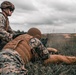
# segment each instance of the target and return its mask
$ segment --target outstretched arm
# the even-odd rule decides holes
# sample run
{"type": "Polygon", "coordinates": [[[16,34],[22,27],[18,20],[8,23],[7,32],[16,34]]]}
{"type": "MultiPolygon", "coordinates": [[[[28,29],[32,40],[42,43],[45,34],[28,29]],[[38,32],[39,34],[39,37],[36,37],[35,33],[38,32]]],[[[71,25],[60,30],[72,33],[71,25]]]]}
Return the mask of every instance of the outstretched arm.
{"type": "Polygon", "coordinates": [[[57,53],[59,51],[57,49],[48,47],[47,49],[49,52],[53,52],[57,53]]]}
{"type": "Polygon", "coordinates": [[[62,62],[66,64],[76,64],[76,57],[74,56],[67,56],[61,55],[57,55],[53,54],[55,55],[50,55],[48,59],[44,61],[45,64],[52,63],[62,63],[62,62]]]}

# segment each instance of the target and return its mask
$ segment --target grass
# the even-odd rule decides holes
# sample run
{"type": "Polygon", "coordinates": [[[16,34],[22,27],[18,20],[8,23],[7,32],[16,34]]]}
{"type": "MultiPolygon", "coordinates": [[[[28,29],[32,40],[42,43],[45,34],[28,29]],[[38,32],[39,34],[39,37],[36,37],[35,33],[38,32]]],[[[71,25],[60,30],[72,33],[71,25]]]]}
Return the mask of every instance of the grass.
{"type": "MultiPolygon", "coordinates": [[[[40,63],[36,62],[33,62],[35,63],[30,62],[30,64],[29,62],[27,66],[26,64],[26,68],[28,69],[28,75],[76,75],[76,65],[64,65],[63,63],[59,64],[49,64],[46,66],[39,62],[40,63]]],[[[72,55],[76,56],[76,36],[73,35],[75,34],[70,34],[70,36],[69,34],[70,38],[64,38],[66,37],[62,35],[64,34],[48,34],[48,38],[47,36],[48,40],[47,45],[45,46],[50,47],[51,47],[55,48],[59,50],[59,54],[67,55],[74,56],[72,55]]]]}

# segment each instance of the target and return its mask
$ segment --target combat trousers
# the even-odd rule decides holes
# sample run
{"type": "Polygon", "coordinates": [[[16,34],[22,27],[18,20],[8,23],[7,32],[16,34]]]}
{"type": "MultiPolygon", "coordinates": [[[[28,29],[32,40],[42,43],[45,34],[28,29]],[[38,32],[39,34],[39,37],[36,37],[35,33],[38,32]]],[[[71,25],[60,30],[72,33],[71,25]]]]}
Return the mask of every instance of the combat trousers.
{"type": "Polygon", "coordinates": [[[9,49],[5,50],[2,50],[2,52],[0,52],[0,75],[27,75],[27,71],[24,67],[24,64],[20,56],[16,51],[9,49]]]}

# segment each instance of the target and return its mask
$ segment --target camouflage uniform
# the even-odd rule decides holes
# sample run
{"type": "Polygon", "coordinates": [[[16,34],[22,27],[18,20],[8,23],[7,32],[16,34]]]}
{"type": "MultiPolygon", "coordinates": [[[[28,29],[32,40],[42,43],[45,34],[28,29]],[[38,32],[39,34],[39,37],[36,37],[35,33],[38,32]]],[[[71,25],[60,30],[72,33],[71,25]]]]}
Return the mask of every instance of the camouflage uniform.
{"type": "MultiPolygon", "coordinates": [[[[5,1],[1,3],[0,8],[2,10],[2,12],[0,12],[0,41],[2,40],[2,41],[5,41],[8,42],[8,41],[12,40],[13,34],[15,33],[12,30],[9,24],[9,19],[8,19],[8,16],[11,16],[11,15],[9,15],[9,13],[7,11],[9,9],[9,11],[12,11],[13,12],[15,8],[15,6],[10,2],[9,1],[5,1]],[[6,9],[6,10],[5,10],[6,9]]],[[[1,43],[1,42],[0,42],[1,43]]]]}
{"type": "Polygon", "coordinates": [[[0,15],[0,51],[4,45],[9,41],[12,40],[8,38],[7,34],[11,35],[12,37],[14,33],[9,25],[9,22],[7,17],[5,17],[1,12],[0,15]]]}
{"type": "Polygon", "coordinates": [[[45,48],[44,46],[40,40],[36,38],[34,38],[30,40],[30,45],[33,50],[31,51],[34,51],[35,55],[37,52],[38,57],[39,57],[43,60],[50,58],[49,57],[49,53],[47,49],[46,50],[46,46],[45,48]]]}
{"type": "Polygon", "coordinates": [[[7,17],[5,17],[1,12],[0,15],[0,33],[3,33],[6,38],[7,33],[8,34],[10,35],[14,33],[13,32],[10,26],[9,25],[9,21],[7,17]]]}
{"type": "MultiPolygon", "coordinates": [[[[14,51],[16,50],[6,49],[8,50],[2,50],[2,52],[0,54],[0,66],[1,70],[0,68],[0,73],[3,75],[3,74],[6,75],[26,75],[27,71],[24,67],[24,65],[23,61],[18,53],[19,52],[14,51]]],[[[39,57],[43,60],[47,59],[49,57],[49,53],[47,49],[45,48],[41,42],[41,41],[36,38],[31,38],[33,39],[30,39],[29,43],[31,47],[32,51],[34,51],[35,50],[39,57]],[[36,49],[37,49],[37,50],[36,51],[36,49]]]]}
{"type": "Polygon", "coordinates": [[[27,72],[27,71],[24,67],[23,61],[22,60],[19,54],[14,50],[12,50],[9,49],[5,51],[4,49],[1,53],[0,51],[0,75],[28,75],[26,74],[27,72]]]}

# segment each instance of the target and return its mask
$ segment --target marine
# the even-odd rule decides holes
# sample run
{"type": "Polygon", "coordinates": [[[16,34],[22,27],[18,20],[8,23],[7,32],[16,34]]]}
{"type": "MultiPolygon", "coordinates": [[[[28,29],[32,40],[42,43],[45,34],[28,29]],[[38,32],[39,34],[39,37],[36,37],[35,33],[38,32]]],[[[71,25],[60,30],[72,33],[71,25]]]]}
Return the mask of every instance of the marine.
{"type": "Polygon", "coordinates": [[[50,48],[46,48],[42,43],[40,40],[42,36],[42,35],[41,31],[37,28],[30,28],[27,32],[27,34],[24,34],[17,37],[13,40],[12,40],[6,44],[3,48],[1,53],[0,54],[0,74],[9,75],[27,75],[28,73],[28,72],[25,67],[26,63],[29,63],[27,62],[31,61],[32,58],[37,57],[41,58],[41,60],[42,60],[44,64],[53,63],[61,63],[63,62],[67,64],[71,64],[76,63],[76,57],[74,56],[69,56],[61,55],[53,54],[53,55],[49,53],[50,48]]]}
{"type": "Polygon", "coordinates": [[[11,2],[7,1],[3,1],[0,6],[0,8],[2,12],[0,12],[0,46],[3,41],[9,42],[8,41],[12,40],[12,39],[14,32],[9,24],[9,20],[8,17],[11,16],[15,9],[15,7],[11,2]]]}

